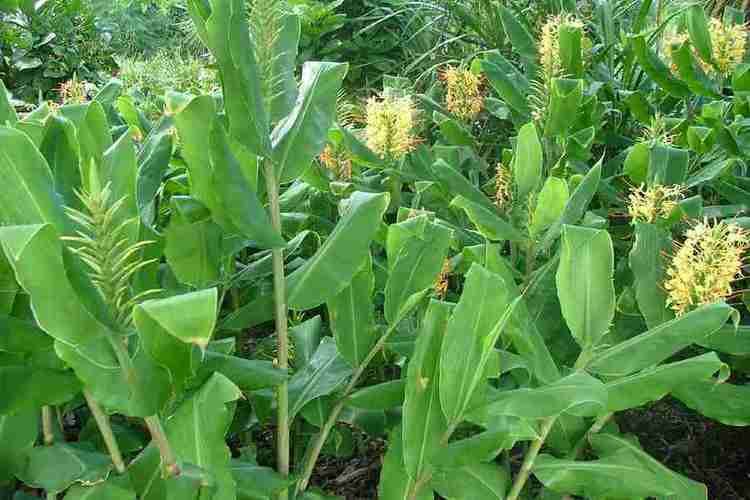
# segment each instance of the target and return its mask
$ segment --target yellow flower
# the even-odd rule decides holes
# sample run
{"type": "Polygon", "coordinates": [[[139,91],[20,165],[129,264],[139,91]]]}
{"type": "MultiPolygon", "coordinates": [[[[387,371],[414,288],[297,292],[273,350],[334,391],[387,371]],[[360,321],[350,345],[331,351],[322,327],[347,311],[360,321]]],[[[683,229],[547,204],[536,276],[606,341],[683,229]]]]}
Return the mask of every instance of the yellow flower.
{"type": "MultiPolygon", "coordinates": [[[[560,40],[559,36],[561,27],[566,26],[574,28],[583,29],[583,23],[571,14],[557,15],[549,17],[541,29],[540,41],[538,47],[538,53],[544,79],[548,81],[554,78],[564,76],[563,71],[562,62],[560,56],[560,40]]],[[[582,46],[586,47],[590,45],[590,41],[582,40],[582,46]]]]}
{"type": "Polygon", "coordinates": [[[633,220],[648,223],[653,223],[660,219],[667,219],[683,197],[683,190],[681,186],[667,186],[657,185],[647,188],[643,184],[642,186],[633,189],[629,196],[629,213],[633,220]]]}
{"type": "Polygon", "coordinates": [[[662,43],[662,52],[667,61],[669,62],[671,71],[676,74],[678,70],[674,60],[674,51],[690,38],[687,33],[669,33],[664,36],[662,43]]]}
{"type": "Polygon", "coordinates": [[[365,135],[367,146],[383,159],[398,160],[415,148],[418,141],[414,133],[417,123],[417,110],[410,96],[396,97],[388,95],[381,98],[372,97],[368,100],[366,108],[366,122],[365,135]]]}
{"type": "Polygon", "coordinates": [[[342,148],[338,148],[328,143],[319,157],[320,162],[340,180],[348,181],[351,180],[352,174],[352,161],[348,156],[346,151],[342,148]]]}
{"type": "Polygon", "coordinates": [[[709,22],[709,30],[711,38],[712,50],[712,57],[719,73],[725,75],[731,73],[737,65],[743,62],[746,48],[747,34],[747,30],[745,26],[741,25],[734,25],[727,26],[720,19],[712,18],[709,22]]]}
{"type": "Polygon", "coordinates": [[[463,120],[468,121],[474,120],[484,107],[484,95],[482,77],[469,70],[450,67],[441,74],[441,79],[445,82],[446,88],[446,108],[453,114],[463,120]]]}
{"type": "Polygon", "coordinates": [[[448,278],[450,274],[451,270],[451,265],[450,260],[446,258],[444,261],[443,266],[436,280],[434,287],[435,293],[438,298],[443,299],[446,297],[449,286],[448,278]]]}
{"type": "Polygon", "coordinates": [[[495,185],[495,204],[499,209],[503,209],[512,199],[512,175],[510,169],[506,167],[501,163],[498,163],[496,168],[495,185]]]}
{"type": "Polygon", "coordinates": [[[75,75],[72,79],[62,83],[58,89],[58,93],[63,104],[80,104],[85,103],[88,99],[87,82],[79,80],[75,75]]]}
{"type": "Polygon", "coordinates": [[[663,286],[668,293],[667,304],[679,316],[693,308],[723,300],[732,294],[732,282],[741,275],[743,253],[750,247],[747,231],[732,223],[721,222],[710,225],[707,220],[697,224],[687,231],[684,243],[676,247],[676,251],[667,272],[667,279],[663,286]]]}

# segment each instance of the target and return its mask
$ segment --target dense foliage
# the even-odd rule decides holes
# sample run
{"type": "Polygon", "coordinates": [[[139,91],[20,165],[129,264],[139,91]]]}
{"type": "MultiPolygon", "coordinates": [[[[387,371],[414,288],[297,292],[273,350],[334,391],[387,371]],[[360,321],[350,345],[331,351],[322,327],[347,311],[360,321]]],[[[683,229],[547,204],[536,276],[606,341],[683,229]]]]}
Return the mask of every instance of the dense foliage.
{"type": "MultiPolygon", "coordinates": [[[[97,85],[78,69],[66,77],[56,99],[29,109],[2,84],[0,91],[0,314],[0,498],[224,500],[332,498],[313,483],[322,456],[350,456],[372,438],[387,441],[377,492],[382,500],[463,499],[707,499],[707,487],[664,466],[617,426],[616,415],[670,395],[707,418],[733,426],[750,426],[750,329],[743,267],[750,240],[748,160],[750,144],[750,69],[744,13],[728,1],[700,5],[688,2],[599,0],[592,2],[407,1],[188,0],[184,5],[126,1],[128,10],[179,9],[191,22],[178,28],[187,47],[118,52],[122,76],[97,85]]],[[[31,89],[46,91],[55,53],[55,38],[27,45],[35,67],[21,69],[7,56],[2,80],[19,91],[20,72],[31,89]]],[[[2,15],[35,17],[23,6],[2,15]]]]}

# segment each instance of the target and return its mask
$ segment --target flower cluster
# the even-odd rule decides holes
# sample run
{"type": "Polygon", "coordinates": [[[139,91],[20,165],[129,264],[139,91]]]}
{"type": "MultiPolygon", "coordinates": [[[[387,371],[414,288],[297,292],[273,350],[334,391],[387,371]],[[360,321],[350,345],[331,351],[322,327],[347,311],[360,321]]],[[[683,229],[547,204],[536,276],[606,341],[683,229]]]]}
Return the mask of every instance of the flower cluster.
{"type": "Polygon", "coordinates": [[[474,120],[484,107],[484,94],[483,81],[482,77],[467,69],[462,69],[455,67],[450,67],[442,72],[440,78],[444,81],[446,89],[446,107],[448,111],[463,120],[468,121],[474,120]]]}
{"type": "Polygon", "coordinates": [[[510,169],[499,162],[496,168],[495,185],[495,197],[494,195],[495,205],[500,209],[505,208],[512,199],[512,175],[510,169]]]}
{"type": "Polygon", "coordinates": [[[747,231],[732,223],[720,222],[711,225],[707,220],[696,225],[687,231],[684,243],[678,246],[667,272],[667,279],[664,285],[668,295],[667,302],[677,315],[681,315],[693,308],[723,300],[732,294],[732,283],[741,273],[743,253],[750,247],[750,242],[747,231]]]}
{"type": "Polygon", "coordinates": [[[677,185],[669,186],[656,185],[648,188],[642,185],[633,189],[629,196],[629,204],[628,208],[629,214],[634,221],[649,223],[653,223],[660,219],[667,219],[683,197],[683,191],[682,187],[677,185]]]}
{"type": "Polygon", "coordinates": [[[63,104],[82,104],[88,101],[88,97],[89,91],[92,86],[87,82],[79,80],[75,75],[72,79],[64,82],[58,87],[58,93],[63,104]]]}
{"type": "MultiPolygon", "coordinates": [[[[712,50],[712,56],[717,70],[720,74],[725,75],[731,73],[737,65],[743,62],[746,49],[747,35],[747,30],[745,26],[741,25],[733,25],[727,26],[720,19],[712,18],[709,23],[709,30],[711,38],[712,50]]],[[[709,72],[708,67],[703,68],[709,72]]]]}
{"type": "Polygon", "coordinates": [[[440,299],[444,299],[447,294],[449,286],[449,281],[448,279],[451,272],[451,265],[450,260],[446,258],[444,261],[441,271],[436,279],[434,286],[435,295],[440,299]]]}
{"type": "Polygon", "coordinates": [[[352,161],[344,148],[337,147],[331,144],[327,144],[319,157],[320,163],[333,173],[336,178],[340,180],[347,181],[351,180],[352,176],[352,161]]]}
{"type": "Polygon", "coordinates": [[[418,113],[411,96],[396,97],[392,96],[385,96],[380,98],[373,97],[368,100],[366,108],[366,119],[365,138],[368,147],[383,159],[398,160],[416,147],[418,140],[415,134],[418,113]]]}

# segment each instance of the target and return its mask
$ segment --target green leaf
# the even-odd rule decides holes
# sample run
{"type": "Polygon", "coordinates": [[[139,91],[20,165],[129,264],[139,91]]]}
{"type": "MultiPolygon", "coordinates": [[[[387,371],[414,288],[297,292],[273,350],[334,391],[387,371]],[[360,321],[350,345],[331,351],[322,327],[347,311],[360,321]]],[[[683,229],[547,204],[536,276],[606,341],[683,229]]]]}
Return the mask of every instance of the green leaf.
{"type": "Polygon", "coordinates": [[[345,202],[345,212],[334,230],[317,252],[302,266],[291,274],[288,279],[288,302],[291,309],[298,310],[308,310],[323,304],[346,288],[362,265],[368,254],[370,244],[379,228],[382,217],[389,203],[389,198],[387,193],[375,194],[356,192],[345,202]]]}
{"type": "Polygon", "coordinates": [[[336,296],[329,300],[327,304],[331,329],[340,353],[352,366],[358,366],[362,363],[377,340],[377,331],[375,327],[374,311],[372,303],[375,283],[372,268],[372,259],[368,254],[362,267],[353,278],[350,284],[336,296]]]}
{"type": "Polygon", "coordinates": [[[729,318],[737,314],[734,309],[722,302],[701,307],[671,321],[667,322],[600,352],[596,355],[588,366],[591,371],[604,376],[621,377],[655,365],[693,343],[701,341],[715,332],[725,324],[729,318]]]}
{"type": "MultiPolygon", "coordinates": [[[[510,418],[500,417],[502,418],[493,418],[493,423],[502,422],[496,427],[502,430],[489,430],[468,438],[455,441],[440,449],[433,458],[433,465],[438,468],[458,468],[464,466],[468,466],[482,462],[492,462],[502,450],[511,448],[519,440],[532,440],[536,435],[536,430],[529,424],[525,424],[529,432],[518,435],[514,432],[521,425],[506,425],[506,422],[511,422],[510,418]]],[[[515,420],[520,423],[520,418],[515,420]]]]}
{"type": "Polygon", "coordinates": [[[562,214],[564,210],[569,197],[569,189],[566,181],[556,177],[548,177],[539,195],[531,220],[529,231],[532,237],[535,237],[558,220],[562,214]]]}
{"type": "Polygon", "coordinates": [[[629,255],[629,263],[634,276],[634,287],[639,309],[643,315],[647,325],[651,328],[674,318],[673,314],[666,304],[666,291],[659,285],[665,281],[665,264],[663,255],[671,249],[672,241],[670,232],[656,225],[639,222],[635,222],[635,241],[629,255]]]}
{"type": "Polygon", "coordinates": [[[597,416],[607,408],[607,393],[605,385],[597,379],[583,372],[579,372],[567,376],[551,384],[536,388],[524,388],[512,390],[496,391],[488,395],[488,404],[472,411],[472,418],[486,421],[498,416],[511,416],[529,419],[539,419],[557,416],[565,412],[578,416],[597,416]]]}
{"type": "Polygon", "coordinates": [[[251,187],[243,174],[239,163],[230,148],[223,127],[219,122],[215,122],[211,135],[210,145],[211,149],[211,164],[213,168],[212,178],[218,203],[242,235],[252,240],[261,248],[276,248],[286,246],[283,238],[274,230],[267,213],[257,196],[256,192],[251,187]]]}
{"type": "Polygon", "coordinates": [[[74,207],[78,206],[80,202],[75,194],[75,190],[81,188],[81,177],[79,161],[79,147],[75,127],[72,122],[59,115],[51,115],[46,123],[45,134],[39,149],[46,160],[53,174],[55,191],[61,195],[66,206],[74,207]]]}
{"type": "Polygon", "coordinates": [[[23,465],[27,454],[33,447],[39,433],[39,408],[32,408],[10,415],[0,415],[0,485],[13,480],[23,465]]]}
{"type": "Polygon", "coordinates": [[[388,442],[388,449],[384,457],[378,485],[378,498],[382,500],[434,500],[434,495],[428,485],[424,485],[415,495],[412,490],[415,485],[415,480],[409,477],[404,467],[402,431],[400,424],[390,432],[388,442]]]}
{"type": "MultiPolygon", "coordinates": [[[[234,402],[242,396],[240,390],[223,375],[216,373],[195,393],[188,399],[182,402],[172,416],[166,420],[165,427],[166,434],[179,461],[193,464],[210,474],[216,490],[214,495],[207,497],[213,500],[235,500],[236,490],[230,462],[231,454],[225,442],[225,435],[233,418],[234,402]]],[[[154,494],[168,487],[162,478],[158,453],[153,443],[131,464],[130,471],[140,499],[148,499],[150,494],[154,494]]],[[[169,500],[180,500],[185,497],[170,497],[169,500]]]]}
{"type": "MultiPolygon", "coordinates": [[[[247,7],[244,0],[210,0],[211,15],[205,20],[204,41],[216,59],[221,75],[224,102],[229,125],[229,135],[240,143],[252,154],[269,157],[271,152],[269,118],[266,113],[259,78],[259,70],[255,55],[255,47],[250,37],[247,16],[247,7]]],[[[200,1],[206,6],[210,2],[200,1]]]]}
{"type": "Polygon", "coordinates": [[[680,76],[685,82],[691,91],[698,95],[715,98],[719,98],[720,94],[717,92],[715,83],[710,79],[698,65],[694,57],[694,53],[691,44],[686,41],[679,46],[681,47],[672,50],[672,57],[675,65],[680,76]]]}
{"type": "Polygon", "coordinates": [[[33,448],[26,457],[26,461],[18,476],[27,485],[53,492],[60,492],[77,482],[91,482],[101,480],[106,477],[111,467],[111,460],[108,455],[84,450],[73,445],[57,443],[50,446],[42,446],[33,448]]]}
{"type": "Polygon", "coordinates": [[[574,119],[578,113],[583,97],[583,89],[584,85],[583,80],[559,79],[552,79],[548,118],[545,127],[545,135],[553,135],[566,136],[575,122],[574,119]]]}
{"type": "Polygon", "coordinates": [[[540,244],[540,248],[545,249],[549,249],[561,234],[564,225],[577,223],[583,216],[588,206],[597,192],[601,177],[602,163],[603,157],[586,175],[579,185],[576,188],[568,201],[562,214],[558,220],[552,225],[543,238],[540,244]]]}
{"type": "Polygon", "coordinates": [[[563,229],[560,262],[556,277],[557,292],[563,316],[573,336],[584,351],[592,349],[609,329],[614,316],[615,304],[615,294],[613,278],[614,270],[614,252],[611,237],[607,231],[566,225],[563,229]]]}
{"type": "Polygon", "coordinates": [[[697,342],[700,345],[707,348],[736,356],[750,356],[750,327],[746,326],[740,326],[737,328],[732,325],[726,325],[713,334],[697,342]]]}
{"type": "Polygon", "coordinates": [[[301,31],[301,24],[299,15],[285,14],[280,21],[281,26],[276,37],[275,46],[271,51],[274,55],[272,75],[271,79],[274,96],[264,96],[271,99],[270,122],[275,124],[291,112],[297,99],[297,83],[295,79],[295,70],[301,31]]]}
{"type": "Polygon", "coordinates": [[[703,381],[718,371],[724,372],[723,379],[728,375],[728,367],[724,365],[715,353],[711,352],[688,359],[651,368],[630,376],[606,383],[607,391],[609,395],[608,406],[608,412],[614,412],[636,407],[651,401],[656,401],[671,392],[674,388],[703,381]]]}
{"type": "Polygon", "coordinates": [[[249,359],[207,350],[203,361],[198,369],[197,378],[206,380],[212,373],[217,372],[225,376],[238,387],[242,390],[248,392],[276,386],[287,380],[288,376],[281,370],[274,367],[272,362],[249,359]]]}
{"type": "Polygon", "coordinates": [[[435,301],[431,301],[418,336],[414,354],[408,366],[402,421],[403,431],[403,451],[406,471],[410,478],[419,479],[424,474],[431,474],[431,459],[440,448],[444,435],[448,429],[448,425],[441,409],[440,396],[441,349],[448,326],[452,308],[450,304],[435,301]]]}
{"type": "Polygon", "coordinates": [[[531,111],[526,97],[530,89],[529,81],[526,78],[515,66],[508,61],[497,51],[492,51],[487,53],[481,63],[483,72],[486,75],[489,82],[505,103],[524,119],[530,117],[531,111]]]}
{"type": "Polygon", "coordinates": [[[649,47],[645,34],[639,34],[631,37],[630,40],[636,58],[646,74],[666,91],[673,96],[679,98],[685,98],[690,96],[691,92],[685,83],[673,77],[671,71],[649,47]]]}
{"type": "Polygon", "coordinates": [[[476,390],[484,379],[484,368],[493,352],[497,339],[505,326],[512,311],[508,288],[500,276],[490,272],[475,263],[468,272],[462,295],[449,322],[442,349],[440,364],[440,402],[449,425],[454,425],[460,422],[476,390]]]}
{"type": "Polygon", "coordinates": [[[79,382],[71,372],[53,369],[20,365],[14,365],[6,366],[0,365],[0,390],[4,396],[0,401],[0,415],[7,414],[12,414],[31,409],[37,409],[44,405],[57,405],[65,403],[74,397],[81,389],[79,382]]]}
{"type": "Polygon", "coordinates": [[[537,45],[534,38],[525,26],[520,23],[517,16],[504,5],[499,5],[498,7],[501,21],[505,32],[509,38],[513,47],[521,56],[526,67],[527,73],[534,74],[533,68],[537,59],[537,45]]]}
{"type": "Polygon", "coordinates": [[[289,382],[289,414],[291,420],[308,403],[313,400],[332,393],[352,374],[352,368],[341,356],[337,351],[335,341],[329,337],[325,337],[322,341],[308,365],[296,372],[289,382]]]}
{"type": "Polygon", "coordinates": [[[263,467],[235,460],[232,463],[232,473],[237,485],[237,500],[270,500],[277,497],[280,492],[292,485],[296,482],[296,478],[282,476],[272,469],[268,467],[263,467]]]}
{"type": "Polygon", "coordinates": [[[0,214],[2,222],[6,225],[15,225],[51,223],[60,231],[65,231],[68,224],[63,208],[55,191],[54,179],[45,159],[26,135],[16,130],[0,126],[0,175],[5,181],[6,185],[0,192],[0,214]]]}
{"type": "Polygon", "coordinates": [[[674,472],[663,465],[643,451],[635,440],[611,434],[597,434],[590,437],[592,445],[597,454],[603,457],[616,457],[622,463],[633,463],[652,473],[666,487],[676,492],[670,498],[690,500],[704,500],[708,499],[706,486],[674,472]]]}
{"type": "Polygon", "coordinates": [[[523,126],[520,130],[518,135],[512,171],[513,171],[513,178],[518,198],[521,202],[525,202],[528,196],[536,192],[541,181],[543,164],[543,154],[542,147],[537,132],[535,124],[532,122],[523,126]]]}
{"type": "MultiPolygon", "coordinates": [[[[139,213],[143,222],[148,228],[153,229],[157,216],[157,210],[156,197],[162,185],[162,179],[168,168],[172,153],[172,135],[168,132],[162,132],[151,135],[138,156],[138,167],[135,196],[139,213]]],[[[108,180],[103,175],[99,179],[108,180]]]]}
{"type": "Polygon", "coordinates": [[[650,161],[650,149],[648,143],[640,142],[634,145],[629,149],[623,165],[623,171],[630,179],[634,184],[639,185],[645,183],[647,179],[650,161]]]}
{"type": "Polygon", "coordinates": [[[498,465],[479,463],[452,469],[444,469],[437,471],[432,479],[433,488],[442,496],[446,498],[470,500],[475,499],[491,499],[504,500],[507,489],[510,483],[510,477],[507,471],[498,465]]]}
{"type": "Polygon", "coordinates": [[[424,215],[422,219],[413,218],[403,223],[390,225],[387,244],[389,264],[388,269],[389,273],[384,292],[385,296],[384,314],[387,322],[392,325],[402,314],[403,309],[413,297],[432,287],[441,270],[450,245],[451,231],[442,226],[428,221],[424,215]],[[404,239],[396,238],[403,227],[418,222],[416,231],[410,232],[408,237],[404,239]]]}
{"type": "Polygon", "coordinates": [[[337,94],[348,69],[348,64],[323,62],[307,62],[303,67],[299,95],[294,108],[289,115],[278,124],[272,135],[273,157],[279,178],[284,182],[296,179],[322,151],[328,138],[328,132],[335,120],[337,94]]]}
{"type": "Polygon", "coordinates": [[[617,456],[588,461],[580,461],[557,459],[549,455],[541,454],[536,460],[533,473],[545,487],[562,494],[572,494],[590,498],[622,498],[671,497],[675,492],[668,484],[664,484],[661,479],[637,463],[620,463],[617,456]]]}
{"type": "Polygon", "coordinates": [[[475,186],[463,175],[458,170],[441,159],[438,159],[430,168],[431,173],[436,177],[451,196],[460,196],[491,211],[495,210],[494,206],[484,193],[475,186]]]}
{"type": "Polygon", "coordinates": [[[673,395],[687,406],[707,417],[727,425],[738,426],[750,426],[750,385],[737,385],[710,380],[680,386],[672,391],[673,395]]]}
{"type": "Polygon", "coordinates": [[[477,228],[481,234],[491,241],[524,241],[526,238],[509,222],[500,217],[495,210],[491,210],[462,196],[457,196],[452,201],[450,205],[464,210],[471,221],[477,228]]]}
{"type": "Polygon", "coordinates": [[[663,185],[683,184],[687,178],[687,174],[689,167],[689,151],[677,148],[664,144],[657,144],[651,148],[650,162],[648,176],[648,186],[663,185]]]}
{"type": "Polygon", "coordinates": [[[563,23],[559,28],[559,56],[562,68],[564,74],[572,78],[581,78],[583,73],[584,61],[583,62],[582,44],[583,34],[581,28],[569,23],[563,23]]]}
{"type": "Polygon", "coordinates": [[[92,101],[86,104],[62,106],[59,110],[60,114],[73,122],[77,130],[80,147],[80,159],[82,183],[85,187],[90,187],[91,174],[90,168],[100,169],[104,153],[112,144],[112,138],[106,113],[100,103],[92,101]]]}
{"type": "Polygon", "coordinates": [[[688,30],[690,36],[690,40],[695,50],[704,61],[708,63],[713,63],[713,53],[711,35],[709,30],[707,17],[703,6],[697,5],[693,5],[687,8],[686,18],[688,30]]]}
{"type": "Polygon", "coordinates": [[[65,500],[136,500],[136,496],[135,492],[129,484],[128,477],[124,476],[120,477],[116,476],[111,476],[108,480],[98,484],[82,486],[76,485],[71,488],[65,495],[65,500]]]}
{"type": "Polygon", "coordinates": [[[351,407],[367,410],[386,410],[400,406],[404,403],[406,382],[403,378],[378,384],[363,388],[357,391],[347,399],[347,405],[351,407]]]}
{"type": "MultiPolygon", "coordinates": [[[[154,176],[153,181],[156,185],[156,190],[151,188],[152,199],[161,185],[161,175],[163,171],[153,167],[157,157],[161,155],[161,164],[168,164],[171,154],[171,139],[162,146],[163,151],[149,153],[141,167],[146,169],[139,172],[139,164],[134,143],[129,134],[123,134],[108,150],[104,152],[100,174],[102,185],[110,184],[113,200],[119,200],[124,198],[120,213],[123,218],[136,218],[139,214],[138,188],[144,188],[145,177],[150,175],[146,171],[159,171],[158,175],[154,176]]],[[[75,206],[73,203],[68,206],[75,206]]]]}
{"type": "Polygon", "coordinates": [[[219,281],[221,274],[222,242],[222,232],[220,227],[210,219],[193,222],[189,221],[178,213],[174,213],[164,234],[165,243],[164,252],[167,262],[179,281],[200,288],[211,285],[219,281]]]}
{"type": "Polygon", "coordinates": [[[18,121],[18,117],[14,108],[10,101],[10,95],[5,86],[4,82],[0,79],[0,126],[4,126],[6,125],[13,126],[18,121]]]}

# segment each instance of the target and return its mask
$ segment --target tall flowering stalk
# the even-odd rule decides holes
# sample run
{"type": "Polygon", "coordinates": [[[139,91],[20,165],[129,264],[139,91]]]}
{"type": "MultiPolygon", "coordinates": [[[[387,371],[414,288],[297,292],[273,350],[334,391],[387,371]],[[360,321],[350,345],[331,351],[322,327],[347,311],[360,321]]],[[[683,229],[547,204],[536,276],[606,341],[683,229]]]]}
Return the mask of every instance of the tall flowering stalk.
{"type": "Polygon", "coordinates": [[[396,97],[388,94],[382,97],[373,97],[368,100],[366,108],[366,117],[365,138],[368,147],[383,159],[394,161],[399,160],[415,148],[419,141],[415,133],[418,117],[418,112],[411,96],[396,97]]]}
{"type": "Polygon", "coordinates": [[[485,95],[483,81],[482,77],[469,70],[456,67],[449,67],[441,73],[440,78],[444,83],[446,90],[445,103],[448,111],[462,120],[469,122],[473,121],[483,109],[485,95]]]}

